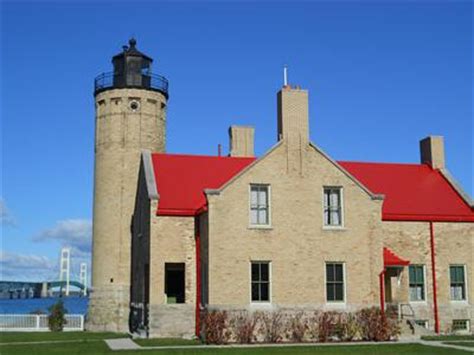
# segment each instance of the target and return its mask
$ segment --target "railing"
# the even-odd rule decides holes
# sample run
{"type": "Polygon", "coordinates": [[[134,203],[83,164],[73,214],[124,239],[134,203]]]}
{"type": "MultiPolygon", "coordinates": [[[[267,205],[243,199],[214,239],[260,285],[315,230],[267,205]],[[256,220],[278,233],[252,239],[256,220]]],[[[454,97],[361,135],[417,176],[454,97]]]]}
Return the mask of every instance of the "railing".
{"type": "Polygon", "coordinates": [[[94,81],[94,94],[97,94],[102,91],[114,88],[143,88],[161,92],[168,98],[168,90],[169,84],[167,79],[160,75],[148,73],[130,73],[126,75],[117,74],[113,72],[106,72],[108,73],[103,73],[97,76],[94,81]]]}
{"type": "MultiPolygon", "coordinates": [[[[48,322],[48,315],[20,314],[0,314],[0,332],[9,331],[49,331],[48,322]]],[[[84,330],[84,315],[76,314],[65,314],[66,323],[63,329],[65,331],[80,331],[84,330]]]]}

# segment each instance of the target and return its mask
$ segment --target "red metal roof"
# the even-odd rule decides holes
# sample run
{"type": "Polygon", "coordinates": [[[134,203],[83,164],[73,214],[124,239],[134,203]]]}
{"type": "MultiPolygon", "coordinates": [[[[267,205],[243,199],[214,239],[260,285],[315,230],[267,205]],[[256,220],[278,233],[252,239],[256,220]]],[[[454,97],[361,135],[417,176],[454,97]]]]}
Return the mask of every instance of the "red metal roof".
{"type": "MultiPolygon", "coordinates": [[[[461,221],[474,222],[474,211],[461,197],[439,171],[431,169],[428,165],[416,164],[341,162],[338,163],[372,192],[385,195],[382,210],[382,220],[429,221],[461,221]]],[[[152,157],[158,192],[160,196],[157,215],[167,215],[194,216],[207,206],[204,189],[218,189],[256,159],[254,158],[245,158],[187,155],[153,153],[152,157]]]]}
{"type": "Polygon", "coordinates": [[[384,267],[391,266],[405,266],[409,265],[409,261],[403,259],[398,256],[392,251],[389,248],[385,247],[383,249],[383,253],[384,267]]]}
{"type": "Polygon", "coordinates": [[[159,201],[157,215],[164,215],[192,216],[198,213],[206,204],[204,189],[218,189],[256,159],[254,158],[244,158],[190,155],[166,154],[153,153],[152,158],[157,188],[160,197],[159,201]]]}
{"type": "Polygon", "coordinates": [[[440,172],[424,164],[369,163],[353,162],[338,162],[344,168],[373,193],[385,195],[382,210],[382,220],[430,221],[474,222],[474,210],[463,199],[440,172]]]}

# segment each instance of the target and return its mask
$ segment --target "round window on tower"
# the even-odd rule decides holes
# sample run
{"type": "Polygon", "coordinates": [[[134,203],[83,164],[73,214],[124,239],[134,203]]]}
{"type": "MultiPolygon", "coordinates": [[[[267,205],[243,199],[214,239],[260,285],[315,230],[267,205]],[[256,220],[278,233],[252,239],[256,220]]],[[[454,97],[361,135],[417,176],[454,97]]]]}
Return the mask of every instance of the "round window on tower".
{"type": "Polygon", "coordinates": [[[140,110],[140,102],[137,100],[131,100],[129,103],[129,108],[132,112],[136,112],[140,110]]]}

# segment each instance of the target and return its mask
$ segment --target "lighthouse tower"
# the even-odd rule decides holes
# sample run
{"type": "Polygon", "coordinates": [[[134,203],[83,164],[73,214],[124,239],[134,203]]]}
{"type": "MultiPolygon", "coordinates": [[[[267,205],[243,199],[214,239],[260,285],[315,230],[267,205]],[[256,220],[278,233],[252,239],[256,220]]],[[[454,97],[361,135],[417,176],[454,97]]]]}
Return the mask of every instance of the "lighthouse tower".
{"type": "Polygon", "coordinates": [[[95,158],[93,226],[92,279],[92,290],[90,298],[88,328],[92,330],[113,331],[128,331],[130,281],[131,243],[131,222],[137,184],[141,150],[146,149],[156,152],[165,152],[166,110],[168,95],[168,81],[163,77],[153,73],[151,69],[152,59],[139,51],[136,47],[136,40],[131,38],[128,46],[123,46],[123,51],[112,58],[113,72],[100,74],[95,80],[95,158]]]}

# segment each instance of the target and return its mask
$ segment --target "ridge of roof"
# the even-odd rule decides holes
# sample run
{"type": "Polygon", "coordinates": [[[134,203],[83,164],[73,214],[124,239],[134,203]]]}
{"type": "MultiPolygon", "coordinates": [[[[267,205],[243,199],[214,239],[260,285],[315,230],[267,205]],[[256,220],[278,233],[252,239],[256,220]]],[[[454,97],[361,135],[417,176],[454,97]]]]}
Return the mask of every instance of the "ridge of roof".
{"type": "Polygon", "coordinates": [[[203,158],[224,159],[259,159],[256,157],[236,157],[228,156],[208,155],[194,154],[174,153],[168,153],[152,152],[152,155],[161,156],[177,157],[194,158],[203,158]]]}
{"type": "Polygon", "coordinates": [[[427,164],[423,163],[416,163],[396,162],[382,162],[362,161],[342,160],[337,160],[338,163],[346,164],[344,163],[353,164],[357,164],[378,165],[382,165],[401,166],[420,167],[425,166],[429,168],[431,167],[427,164]]]}

